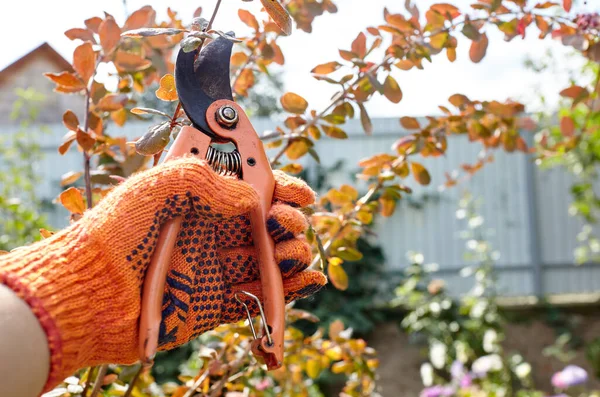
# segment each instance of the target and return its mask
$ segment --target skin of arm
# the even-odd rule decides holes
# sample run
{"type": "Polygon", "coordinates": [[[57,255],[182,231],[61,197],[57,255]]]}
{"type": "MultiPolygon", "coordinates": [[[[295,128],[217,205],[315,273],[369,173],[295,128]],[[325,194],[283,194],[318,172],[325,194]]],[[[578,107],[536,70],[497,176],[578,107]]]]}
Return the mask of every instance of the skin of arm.
{"type": "Polygon", "coordinates": [[[50,355],[46,336],[36,317],[25,302],[18,297],[13,291],[4,285],[0,284],[0,396],[36,397],[40,395],[48,376],[50,363],[50,355]]]}

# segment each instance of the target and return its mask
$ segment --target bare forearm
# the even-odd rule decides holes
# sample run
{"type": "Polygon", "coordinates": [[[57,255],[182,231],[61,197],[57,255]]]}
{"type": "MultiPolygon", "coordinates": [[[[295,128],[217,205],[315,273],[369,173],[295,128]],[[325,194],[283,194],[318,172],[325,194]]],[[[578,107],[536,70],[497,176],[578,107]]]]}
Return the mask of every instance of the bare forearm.
{"type": "Polygon", "coordinates": [[[41,393],[48,376],[49,368],[49,351],[46,336],[36,317],[31,311],[28,305],[23,301],[11,290],[0,283],[0,395],[5,396],[36,397],[41,393]]]}

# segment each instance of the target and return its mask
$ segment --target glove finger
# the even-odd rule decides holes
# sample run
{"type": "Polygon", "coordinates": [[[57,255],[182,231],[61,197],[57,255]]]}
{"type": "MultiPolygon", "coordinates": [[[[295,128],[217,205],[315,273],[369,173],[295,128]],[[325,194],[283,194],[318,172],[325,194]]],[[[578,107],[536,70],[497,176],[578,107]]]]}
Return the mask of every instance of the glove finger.
{"type": "MultiPolygon", "coordinates": [[[[239,284],[251,282],[259,279],[259,268],[254,247],[235,247],[219,251],[219,258],[222,265],[225,282],[229,284],[239,284]]],[[[312,249],[303,236],[297,238],[282,242],[276,245],[275,250],[275,260],[278,264],[283,278],[289,278],[300,272],[305,270],[310,264],[312,259],[312,249]]]]}
{"type": "Polygon", "coordinates": [[[124,196],[129,196],[127,201],[135,203],[139,206],[152,206],[162,205],[160,217],[169,216],[176,216],[191,210],[209,218],[227,218],[247,213],[259,203],[258,195],[250,185],[236,178],[219,175],[204,161],[190,157],[186,157],[168,162],[133,176],[116,189],[124,189],[124,196]]]}
{"type": "MultiPolygon", "coordinates": [[[[258,297],[262,303],[263,298],[261,285],[259,281],[236,285],[229,288],[225,291],[221,322],[226,323],[239,321],[247,317],[243,307],[235,298],[235,293],[238,292],[238,297],[248,305],[250,312],[253,317],[259,313],[258,306],[254,300],[239,292],[244,291],[248,292],[258,297]]],[[[305,298],[314,294],[320,290],[327,282],[325,275],[321,272],[317,271],[307,270],[283,281],[286,304],[294,300],[305,298]]]]}
{"type": "Polygon", "coordinates": [[[280,170],[274,170],[273,173],[276,183],[274,194],[274,201],[278,201],[297,207],[305,207],[314,203],[316,195],[314,191],[301,179],[291,176],[280,170]]]}
{"type": "MultiPolygon", "coordinates": [[[[308,223],[305,216],[298,210],[288,205],[276,203],[271,208],[267,222],[267,228],[275,243],[292,239],[305,231],[308,227],[308,223]]],[[[227,248],[253,245],[251,224],[247,216],[244,215],[220,221],[215,234],[216,241],[219,248],[227,248]]]]}
{"type": "Polygon", "coordinates": [[[288,205],[282,204],[274,204],[271,208],[267,222],[267,228],[273,239],[276,243],[289,240],[302,233],[308,228],[308,222],[304,214],[288,205]]]}

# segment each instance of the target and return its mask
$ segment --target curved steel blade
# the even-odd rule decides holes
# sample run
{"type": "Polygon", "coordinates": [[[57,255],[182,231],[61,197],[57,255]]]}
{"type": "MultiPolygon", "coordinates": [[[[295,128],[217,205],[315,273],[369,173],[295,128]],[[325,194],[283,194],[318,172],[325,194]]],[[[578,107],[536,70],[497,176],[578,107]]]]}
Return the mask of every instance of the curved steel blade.
{"type": "Polygon", "coordinates": [[[223,37],[218,37],[203,48],[198,56],[198,60],[195,60],[198,50],[187,53],[180,49],[176,62],[175,73],[176,86],[179,98],[183,108],[195,127],[213,138],[215,135],[208,125],[206,118],[206,110],[214,101],[222,99],[233,100],[230,77],[230,62],[233,42],[223,37]]]}

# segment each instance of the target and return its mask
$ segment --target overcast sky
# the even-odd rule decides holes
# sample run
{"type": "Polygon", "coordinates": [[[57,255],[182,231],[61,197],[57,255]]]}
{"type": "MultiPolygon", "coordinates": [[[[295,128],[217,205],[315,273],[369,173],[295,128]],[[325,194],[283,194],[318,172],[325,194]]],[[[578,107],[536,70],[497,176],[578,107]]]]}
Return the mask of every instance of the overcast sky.
{"type": "MultiPolygon", "coordinates": [[[[526,40],[516,39],[506,44],[496,29],[491,29],[488,54],[480,64],[472,64],[468,58],[468,40],[459,40],[458,60],[450,64],[443,54],[435,58],[433,64],[425,64],[425,71],[393,72],[404,93],[404,100],[395,106],[380,97],[369,103],[368,109],[372,116],[424,115],[438,112],[437,106],[445,103],[450,95],[460,92],[474,99],[517,99],[535,107],[538,88],[547,96],[550,103],[556,103],[558,91],[568,84],[568,70],[577,66],[578,62],[567,56],[569,52],[559,43],[550,39],[540,40],[532,27],[526,40]],[[557,54],[556,73],[535,73],[524,68],[523,63],[527,56],[540,58],[550,48],[557,54]]],[[[326,105],[333,92],[327,83],[315,81],[308,73],[315,65],[338,59],[337,50],[341,48],[349,49],[351,42],[360,30],[383,23],[382,9],[385,5],[393,12],[403,12],[404,0],[334,0],[340,11],[336,14],[322,16],[315,21],[312,34],[295,31],[291,37],[281,39],[280,43],[286,58],[284,81],[287,90],[296,92],[308,99],[312,107],[319,109],[326,105]]],[[[64,31],[73,27],[83,27],[83,20],[96,15],[102,16],[104,11],[111,13],[121,25],[127,14],[122,0],[62,0],[58,1],[20,0],[1,5],[4,16],[0,29],[2,48],[0,52],[0,69],[6,66],[44,41],[48,42],[70,61],[76,43],[64,37],[64,31]]],[[[159,18],[165,18],[168,5],[179,12],[187,22],[196,8],[202,6],[207,14],[211,12],[216,0],[184,1],[163,1],[127,0],[127,8],[129,12],[149,3],[157,10],[159,18]]],[[[239,37],[248,30],[237,18],[237,8],[241,7],[256,12],[260,11],[260,1],[242,3],[238,0],[225,0],[215,23],[216,29],[236,31],[239,37]]],[[[574,11],[600,9],[600,0],[589,0],[586,5],[580,0],[574,11]]],[[[473,1],[454,0],[449,2],[466,11],[473,1]]],[[[417,0],[419,7],[424,11],[429,5],[441,1],[417,0]]]]}

